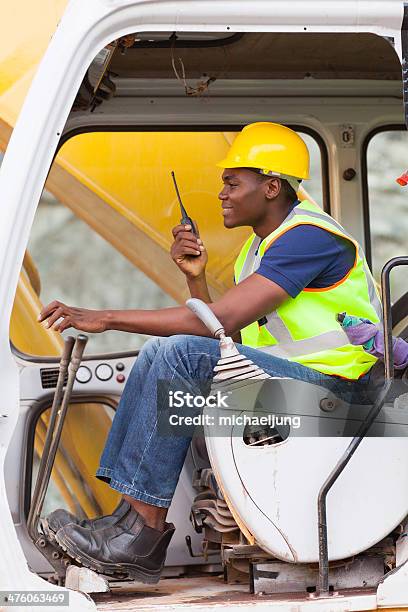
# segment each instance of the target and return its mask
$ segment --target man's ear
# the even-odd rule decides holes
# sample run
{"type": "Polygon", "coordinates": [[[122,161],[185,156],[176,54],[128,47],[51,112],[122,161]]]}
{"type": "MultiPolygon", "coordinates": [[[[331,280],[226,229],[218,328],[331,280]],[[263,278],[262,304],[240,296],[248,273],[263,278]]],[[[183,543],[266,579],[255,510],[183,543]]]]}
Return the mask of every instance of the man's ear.
{"type": "Polygon", "coordinates": [[[276,199],[279,195],[281,191],[281,188],[282,184],[280,179],[278,178],[269,178],[269,179],[265,181],[265,186],[264,184],[265,192],[265,197],[270,200],[276,199]]]}

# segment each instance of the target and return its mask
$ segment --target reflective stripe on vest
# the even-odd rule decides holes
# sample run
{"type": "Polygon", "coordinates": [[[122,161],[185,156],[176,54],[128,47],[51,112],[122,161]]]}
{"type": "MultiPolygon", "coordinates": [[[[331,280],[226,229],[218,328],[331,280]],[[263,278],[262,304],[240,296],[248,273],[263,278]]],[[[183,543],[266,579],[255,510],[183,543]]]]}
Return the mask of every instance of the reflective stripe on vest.
{"type": "Polygon", "coordinates": [[[275,311],[266,316],[266,323],[260,327],[255,324],[251,324],[241,331],[243,343],[260,349],[273,355],[293,360],[324,373],[337,375],[352,379],[356,379],[370,369],[376,359],[366,353],[362,348],[351,345],[345,333],[335,319],[335,315],[342,310],[365,317],[377,323],[382,317],[382,308],[373,278],[370,273],[360,246],[339,224],[316,205],[306,200],[297,205],[278,228],[263,240],[254,235],[246,242],[237,259],[235,270],[236,282],[240,282],[257,270],[265,252],[272,242],[284,232],[300,224],[316,225],[352,242],[356,249],[356,258],[354,266],[346,277],[332,287],[320,289],[304,289],[295,299],[290,298],[275,311]],[[303,317],[308,322],[301,328],[296,320],[302,321],[303,317]],[[310,315],[311,310],[317,313],[316,322],[310,315]],[[330,328],[317,332],[320,322],[324,328],[330,328]]]}

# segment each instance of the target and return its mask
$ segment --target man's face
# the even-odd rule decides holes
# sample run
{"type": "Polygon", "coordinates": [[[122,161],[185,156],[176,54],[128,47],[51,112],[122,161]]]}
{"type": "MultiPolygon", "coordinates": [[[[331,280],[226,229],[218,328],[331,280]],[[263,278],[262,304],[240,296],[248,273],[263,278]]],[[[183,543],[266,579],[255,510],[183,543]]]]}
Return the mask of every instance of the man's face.
{"type": "Polygon", "coordinates": [[[253,227],[260,223],[265,215],[268,207],[268,201],[265,195],[265,182],[253,171],[243,168],[234,168],[232,169],[225,169],[222,175],[224,185],[222,190],[219,194],[219,198],[222,203],[222,212],[224,220],[224,227],[231,228],[245,226],[249,226],[253,227]]]}

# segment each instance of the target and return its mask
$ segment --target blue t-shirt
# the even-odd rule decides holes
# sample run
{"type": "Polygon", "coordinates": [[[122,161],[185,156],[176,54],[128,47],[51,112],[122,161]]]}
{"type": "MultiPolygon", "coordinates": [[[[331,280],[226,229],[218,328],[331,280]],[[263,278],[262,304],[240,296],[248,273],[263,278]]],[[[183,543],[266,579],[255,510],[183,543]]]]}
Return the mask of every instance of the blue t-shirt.
{"type": "Polygon", "coordinates": [[[266,251],[256,272],[261,275],[273,281],[294,298],[305,288],[323,288],[331,286],[344,278],[353,266],[356,254],[354,245],[349,241],[319,227],[307,224],[291,228],[274,241],[266,251]]]}

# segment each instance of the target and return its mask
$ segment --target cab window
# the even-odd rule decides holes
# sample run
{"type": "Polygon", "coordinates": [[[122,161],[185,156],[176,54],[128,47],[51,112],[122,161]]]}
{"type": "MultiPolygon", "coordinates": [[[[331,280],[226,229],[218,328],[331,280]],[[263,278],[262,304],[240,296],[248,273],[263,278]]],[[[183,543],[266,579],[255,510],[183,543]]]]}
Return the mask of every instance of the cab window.
{"type": "MultiPolygon", "coordinates": [[[[375,278],[379,283],[382,268],[387,261],[396,256],[405,255],[407,251],[408,217],[408,187],[402,187],[395,181],[406,169],[406,153],[408,146],[408,135],[402,125],[394,128],[385,128],[371,136],[368,141],[366,156],[367,170],[367,193],[366,222],[368,226],[369,254],[371,254],[371,265],[375,278]]],[[[406,274],[406,269],[403,267],[394,269],[391,276],[391,289],[393,302],[407,291],[406,274]]]]}
{"type": "MultiPolygon", "coordinates": [[[[95,132],[76,135],[63,144],[51,168],[46,186],[36,213],[15,301],[11,327],[11,342],[17,350],[28,355],[59,355],[61,338],[58,333],[48,331],[36,321],[41,306],[55,299],[71,305],[94,309],[160,309],[183,303],[188,296],[184,277],[168,255],[173,238],[170,230],[180,222],[180,209],[171,176],[171,170],[175,172],[183,203],[189,215],[196,221],[209,254],[207,273],[211,294],[215,299],[231,286],[233,262],[248,234],[248,228],[224,229],[218,196],[221,186],[221,171],[215,164],[224,157],[237,132],[214,131],[184,132],[95,132]]],[[[320,140],[308,131],[298,128],[311,153],[311,180],[304,183],[308,193],[322,206],[327,208],[324,185],[326,152],[320,140]]],[[[102,334],[91,334],[87,354],[138,350],[146,340],[146,336],[110,331],[102,334]]]]}

